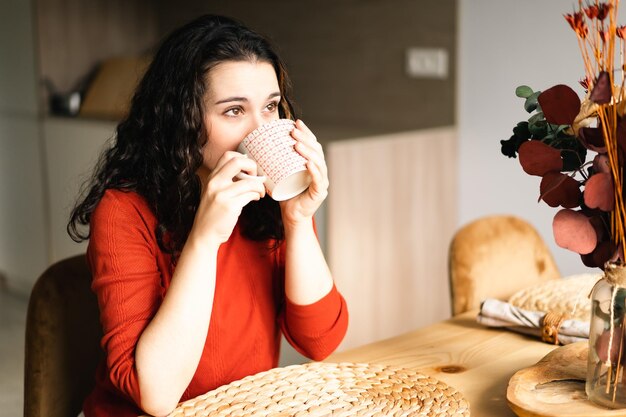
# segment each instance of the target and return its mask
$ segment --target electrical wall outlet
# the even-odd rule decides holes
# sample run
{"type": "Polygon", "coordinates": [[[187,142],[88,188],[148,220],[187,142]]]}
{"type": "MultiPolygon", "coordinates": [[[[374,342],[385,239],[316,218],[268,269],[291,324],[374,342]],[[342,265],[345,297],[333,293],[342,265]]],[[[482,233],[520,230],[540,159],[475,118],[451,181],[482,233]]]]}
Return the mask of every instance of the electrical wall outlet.
{"type": "Polygon", "coordinates": [[[427,48],[415,47],[406,49],[406,72],[409,77],[416,78],[424,78],[445,79],[448,75],[448,51],[442,48],[427,48]]]}

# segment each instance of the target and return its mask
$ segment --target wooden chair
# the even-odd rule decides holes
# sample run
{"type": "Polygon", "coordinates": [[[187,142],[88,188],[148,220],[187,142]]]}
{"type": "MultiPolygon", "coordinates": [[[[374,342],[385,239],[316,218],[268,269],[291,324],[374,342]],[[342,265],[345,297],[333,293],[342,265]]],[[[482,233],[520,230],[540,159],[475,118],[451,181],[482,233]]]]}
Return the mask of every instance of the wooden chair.
{"type": "Polygon", "coordinates": [[[452,314],[456,315],[480,307],[480,303],[486,298],[495,298],[506,300],[520,289],[561,277],[558,269],[548,247],[534,228],[524,220],[513,216],[489,216],[474,221],[459,229],[453,237],[449,251],[449,277],[451,296],[452,314]]]}
{"type": "Polygon", "coordinates": [[[33,288],[28,305],[25,348],[24,417],[75,417],[80,413],[85,396],[94,388],[96,367],[103,354],[100,347],[101,331],[97,301],[95,296],[90,289],[91,275],[84,255],[80,255],[59,262],[49,267],[40,277],[33,288]]]}

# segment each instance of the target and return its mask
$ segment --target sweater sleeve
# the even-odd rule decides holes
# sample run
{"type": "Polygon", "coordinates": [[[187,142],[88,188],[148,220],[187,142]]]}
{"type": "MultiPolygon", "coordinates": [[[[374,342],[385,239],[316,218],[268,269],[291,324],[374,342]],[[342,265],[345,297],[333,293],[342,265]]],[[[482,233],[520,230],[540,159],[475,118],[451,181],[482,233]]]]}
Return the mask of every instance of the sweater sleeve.
{"type": "MultiPolygon", "coordinates": [[[[341,342],[347,330],[348,322],[348,309],[344,298],[333,283],[332,289],[321,299],[311,304],[301,305],[292,303],[285,294],[283,309],[279,317],[282,332],[289,343],[301,354],[313,360],[322,360],[332,353],[341,342]]],[[[285,252],[284,241],[279,250],[279,265],[284,278],[285,252]]],[[[313,226],[317,234],[315,222],[313,226]]]]}
{"type": "Polygon", "coordinates": [[[294,304],[286,296],[283,316],[281,320],[281,328],[287,340],[298,352],[311,359],[319,361],[324,359],[333,352],[342,340],[346,332],[348,323],[348,312],[345,300],[334,285],[329,293],[313,304],[305,305],[294,304]]]}
{"type": "Polygon", "coordinates": [[[142,200],[137,196],[117,191],[107,191],[93,214],[90,227],[91,235],[88,250],[88,257],[93,277],[92,288],[97,296],[100,310],[100,318],[103,329],[102,346],[106,356],[106,363],[110,381],[119,392],[139,406],[141,402],[135,358],[135,350],[139,337],[154,316],[163,299],[163,289],[161,283],[161,276],[157,264],[151,221],[146,218],[150,210],[141,207],[142,200]]]}

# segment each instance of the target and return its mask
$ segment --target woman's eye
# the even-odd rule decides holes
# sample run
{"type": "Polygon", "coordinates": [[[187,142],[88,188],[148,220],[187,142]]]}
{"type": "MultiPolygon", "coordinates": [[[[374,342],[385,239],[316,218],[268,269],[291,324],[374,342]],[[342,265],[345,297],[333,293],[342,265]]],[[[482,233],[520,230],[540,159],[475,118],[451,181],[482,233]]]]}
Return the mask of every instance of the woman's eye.
{"type": "Polygon", "coordinates": [[[267,106],[268,111],[272,112],[276,110],[278,107],[278,103],[274,102],[270,103],[267,106]]]}
{"type": "Polygon", "coordinates": [[[230,116],[237,116],[241,114],[242,113],[242,109],[237,107],[229,109],[225,112],[225,115],[230,116]]]}

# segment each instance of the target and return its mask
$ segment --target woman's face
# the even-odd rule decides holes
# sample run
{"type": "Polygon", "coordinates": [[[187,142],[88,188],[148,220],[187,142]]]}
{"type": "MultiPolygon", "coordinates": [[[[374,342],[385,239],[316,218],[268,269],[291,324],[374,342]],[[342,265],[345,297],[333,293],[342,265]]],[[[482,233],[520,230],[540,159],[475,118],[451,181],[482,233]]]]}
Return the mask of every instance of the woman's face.
{"type": "Polygon", "coordinates": [[[205,99],[205,111],[204,120],[207,131],[207,142],[203,150],[204,159],[202,170],[208,173],[214,169],[219,158],[227,151],[235,151],[246,135],[262,124],[279,118],[279,104],[281,100],[281,95],[275,70],[270,63],[255,61],[226,61],[215,66],[208,72],[207,77],[208,90],[205,99]]]}

